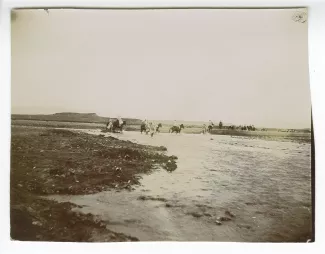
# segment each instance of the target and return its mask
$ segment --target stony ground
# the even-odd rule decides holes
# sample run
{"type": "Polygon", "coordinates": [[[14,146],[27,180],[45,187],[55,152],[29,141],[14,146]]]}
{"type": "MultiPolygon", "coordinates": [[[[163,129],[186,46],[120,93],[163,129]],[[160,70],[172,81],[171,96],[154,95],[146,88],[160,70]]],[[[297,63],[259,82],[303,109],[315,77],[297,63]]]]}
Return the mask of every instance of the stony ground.
{"type": "Polygon", "coordinates": [[[136,241],[136,238],[113,232],[106,228],[105,224],[90,214],[86,215],[71,211],[76,206],[70,203],[60,203],[42,198],[42,196],[53,194],[90,194],[111,189],[127,189],[131,191],[134,185],[138,184],[142,174],[152,172],[158,165],[169,171],[176,170],[176,157],[165,155],[166,148],[140,145],[101,135],[97,136],[65,130],[42,128],[13,127],[11,141],[11,237],[15,240],[44,241],[95,241],[95,236],[100,235],[101,241],[136,241]]]}

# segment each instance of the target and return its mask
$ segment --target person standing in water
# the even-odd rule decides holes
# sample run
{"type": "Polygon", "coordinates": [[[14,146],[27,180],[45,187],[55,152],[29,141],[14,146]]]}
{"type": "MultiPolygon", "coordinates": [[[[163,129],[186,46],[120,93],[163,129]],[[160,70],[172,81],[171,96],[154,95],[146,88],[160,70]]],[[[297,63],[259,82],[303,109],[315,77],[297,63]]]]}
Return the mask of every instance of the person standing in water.
{"type": "Polygon", "coordinates": [[[149,124],[149,132],[151,136],[152,138],[153,136],[155,131],[154,126],[154,125],[151,121],[149,124]]]}
{"type": "Polygon", "coordinates": [[[203,129],[202,133],[205,134],[206,134],[207,130],[206,124],[203,124],[203,129]]]}
{"type": "Polygon", "coordinates": [[[109,119],[108,123],[107,124],[107,129],[110,130],[111,130],[112,126],[113,126],[113,122],[112,119],[109,119]]]}

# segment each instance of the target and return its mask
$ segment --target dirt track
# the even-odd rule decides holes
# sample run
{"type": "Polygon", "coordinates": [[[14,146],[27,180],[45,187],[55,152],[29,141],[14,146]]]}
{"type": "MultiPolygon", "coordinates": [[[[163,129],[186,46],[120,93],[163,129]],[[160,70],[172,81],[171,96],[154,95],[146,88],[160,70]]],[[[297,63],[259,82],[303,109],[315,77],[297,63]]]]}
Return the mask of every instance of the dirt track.
{"type": "Polygon", "coordinates": [[[132,186],[137,184],[142,173],[150,173],[156,166],[161,166],[168,171],[176,170],[176,157],[164,155],[166,148],[140,145],[129,142],[101,136],[96,136],[64,130],[15,127],[12,130],[11,157],[11,237],[16,240],[43,241],[136,241],[136,238],[110,231],[100,220],[89,214],[85,215],[72,211],[75,205],[68,203],[59,203],[41,198],[42,195],[55,194],[87,194],[96,193],[111,188],[132,190],[132,186]]]}

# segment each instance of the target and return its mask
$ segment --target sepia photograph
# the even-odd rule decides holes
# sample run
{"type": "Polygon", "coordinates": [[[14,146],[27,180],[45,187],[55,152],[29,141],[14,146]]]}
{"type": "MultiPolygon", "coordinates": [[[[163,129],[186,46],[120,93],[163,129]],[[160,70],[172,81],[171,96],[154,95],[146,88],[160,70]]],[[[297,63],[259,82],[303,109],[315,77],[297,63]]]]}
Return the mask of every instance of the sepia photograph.
{"type": "Polygon", "coordinates": [[[313,124],[308,59],[308,8],[260,9],[176,8],[83,9],[73,8],[17,9],[11,11],[11,129],[10,152],[10,236],[12,241],[79,242],[195,241],[200,242],[262,242],[303,243],[314,242],[314,208],[313,204],[314,180],[313,124]]]}

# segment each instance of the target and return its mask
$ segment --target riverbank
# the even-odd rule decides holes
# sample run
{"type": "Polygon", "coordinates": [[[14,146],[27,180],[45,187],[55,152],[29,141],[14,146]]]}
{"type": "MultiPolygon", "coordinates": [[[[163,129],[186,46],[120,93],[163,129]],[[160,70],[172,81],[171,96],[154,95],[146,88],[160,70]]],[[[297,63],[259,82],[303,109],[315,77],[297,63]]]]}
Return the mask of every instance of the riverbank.
{"type": "MultiPolygon", "coordinates": [[[[129,140],[143,145],[166,146],[169,154],[177,155],[177,169],[171,174],[163,170],[157,170],[141,179],[141,186],[136,186],[132,192],[126,190],[119,192],[113,190],[90,195],[51,195],[53,199],[62,202],[70,202],[83,207],[75,209],[85,214],[90,213],[99,217],[108,223],[111,230],[136,237],[142,241],[222,241],[245,242],[305,242],[312,237],[311,225],[312,221],[310,155],[310,144],[301,144],[294,142],[284,142],[257,140],[219,135],[212,137],[208,135],[173,135],[161,133],[153,138],[136,132],[126,132],[112,136],[124,140],[129,140]],[[220,219],[226,215],[226,211],[233,213],[235,217],[220,219]]],[[[94,135],[101,135],[100,130],[83,130],[87,133],[94,135]]]]}
{"type": "Polygon", "coordinates": [[[60,203],[40,197],[52,194],[91,194],[101,192],[110,189],[131,191],[134,185],[138,185],[142,174],[150,174],[156,167],[161,167],[168,171],[176,170],[176,157],[164,155],[167,148],[141,145],[126,141],[122,141],[112,137],[105,137],[101,135],[93,135],[66,130],[43,128],[12,127],[11,148],[11,175],[10,179],[11,203],[11,238],[15,240],[44,241],[136,241],[136,238],[111,231],[103,221],[90,214],[82,214],[73,210],[78,207],[68,202],[60,203]]]}
{"type": "MultiPolygon", "coordinates": [[[[273,130],[259,131],[261,130],[253,131],[245,131],[237,130],[219,129],[215,128],[212,132],[212,137],[215,135],[221,135],[239,137],[251,139],[259,139],[271,141],[287,141],[301,143],[311,143],[311,133],[305,132],[288,132],[273,130]]],[[[103,121],[103,123],[94,122],[94,123],[73,122],[65,121],[54,121],[19,119],[12,119],[12,126],[36,127],[57,128],[86,129],[100,129],[104,130],[106,125],[103,121]]],[[[202,126],[196,125],[185,126],[181,133],[188,134],[202,134],[202,126]]],[[[130,124],[125,127],[125,131],[131,131],[140,132],[140,125],[130,124]]],[[[160,133],[168,133],[170,126],[163,123],[160,129],[160,133]]]]}

